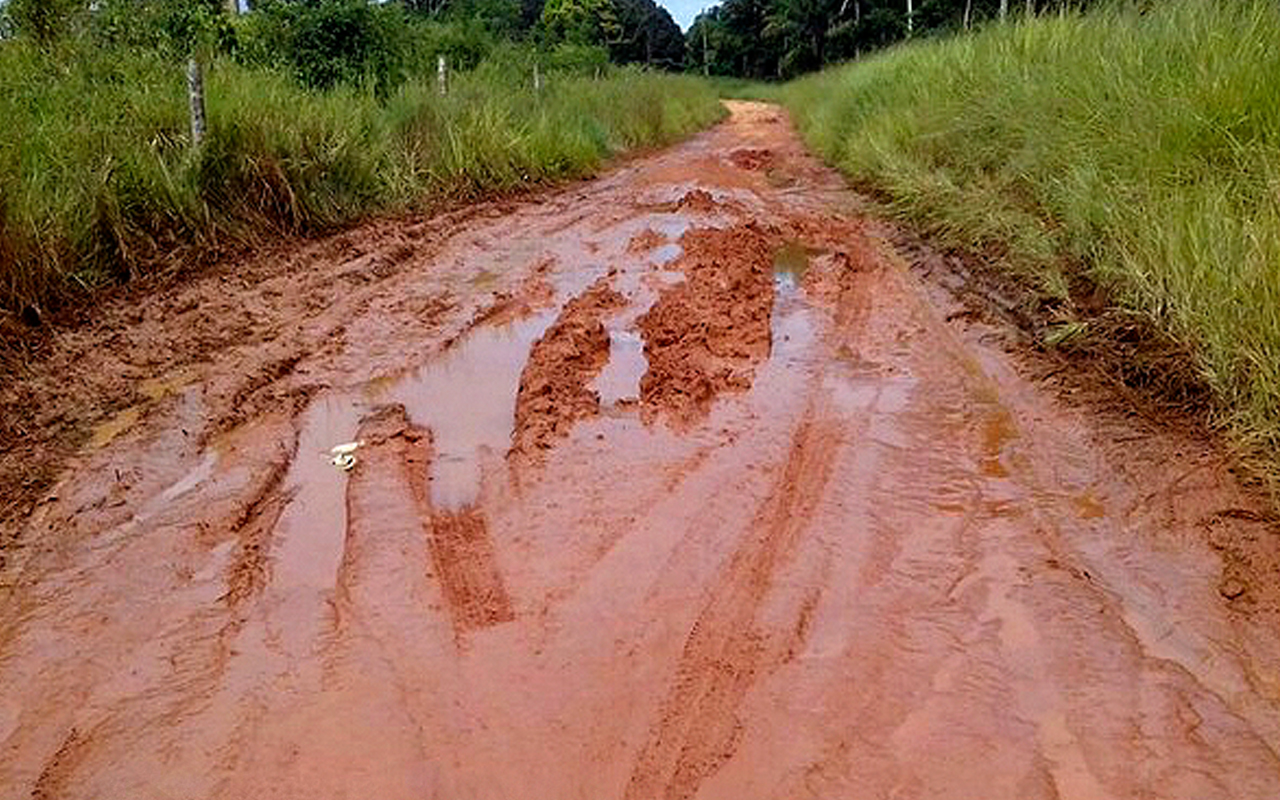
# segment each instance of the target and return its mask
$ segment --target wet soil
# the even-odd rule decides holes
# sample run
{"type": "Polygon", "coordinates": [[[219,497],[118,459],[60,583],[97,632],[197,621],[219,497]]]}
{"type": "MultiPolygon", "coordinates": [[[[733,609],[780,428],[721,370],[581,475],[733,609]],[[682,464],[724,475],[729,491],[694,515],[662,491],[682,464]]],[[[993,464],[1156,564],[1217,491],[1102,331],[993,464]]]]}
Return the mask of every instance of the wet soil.
{"type": "Polygon", "coordinates": [[[571,188],[428,220],[391,220],[219,269],[191,283],[103,309],[100,324],[62,334],[46,364],[2,395],[17,433],[0,469],[11,482],[0,585],[0,798],[1012,798],[1276,798],[1280,792],[1280,535],[1211,443],[1065,397],[999,323],[980,321],[945,272],[925,270],[828,170],[807,155],[777,108],[735,102],[729,121],[685,143],[571,188]],[[57,478],[22,488],[23,465],[57,478]]]}

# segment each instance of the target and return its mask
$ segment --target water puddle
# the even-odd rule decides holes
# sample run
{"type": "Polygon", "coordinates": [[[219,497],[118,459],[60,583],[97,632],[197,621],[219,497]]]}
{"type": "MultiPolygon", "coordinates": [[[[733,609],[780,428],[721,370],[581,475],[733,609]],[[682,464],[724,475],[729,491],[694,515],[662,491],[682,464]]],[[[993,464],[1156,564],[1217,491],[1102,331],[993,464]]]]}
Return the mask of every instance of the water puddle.
{"type": "Polygon", "coordinates": [[[121,434],[131,428],[140,420],[142,409],[138,405],[119,412],[93,428],[90,437],[90,445],[94,448],[103,448],[121,434]]]}
{"type": "Polygon", "coordinates": [[[649,220],[649,227],[671,240],[677,241],[691,228],[691,221],[682,214],[668,214],[654,215],[649,220]]]}
{"type": "Polygon", "coordinates": [[[822,253],[820,249],[809,247],[796,240],[787,240],[776,251],[773,258],[773,266],[776,279],[781,282],[795,286],[799,284],[808,268],[812,258],[822,253]]]}
{"type": "Polygon", "coordinates": [[[380,401],[403,403],[412,422],[431,429],[434,453],[430,470],[431,501],[438,509],[458,510],[474,503],[479,495],[482,452],[506,453],[514,424],[515,397],[530,348],[557,317],[559,307],[502,326],[477,328],[439,358],[386,390],[380,401]]]}
{"type": "Polygon", "coordinates": [[[669,264],[679,258],[683,252],[683,248],[679,244],[671,243],[667,243],[656,248],[652,251],[651,260],[658,265],[664,265],[669,264]]]}
{"type": "Polygon", "coordinates": [[[163,502],[171,501],[193,489],[211,476],[218,460],[218,454],[216,450],[210,450],[203,457],[200,463],[190,472],[177,482],[162,492],[160,497],[163,502]]]}
{"type": "MultiPolygon", "coordinates": [[[[638,319],[649,311],[657,300],[661,291],[684,280],[683,273],[661,269],[643,273],[621,273],[616,287],[630,299],[626,309],[606,322],[610,343],[609,358],[605,366],[592,382],[592,388],[598,393],[602,410],[615,409],[621,404],[639,400],[641,380],[648,369],[648,360],[644,352],[644,341],[637,328],[638,319]]],[[[680,250],[679,245],[669,245],[680,250]]]]}
{"type": "Polygon", "coordinates": [[[365,410],[343,397],[322,397],[313,402],[303,416],[303,425],[296,456],[285,479],[283,490],[290,495],[290,501],[277,524],[279,543],[273,551],[273,585],[285,591],[304,587],[323,590],[332,586],[342,554],[346,527],[346,476],[331,464],[329,450],[333,445],[348,440],[365,410]]]}
{"type": "MultiPolygon", "coordinates": [[[[469,331],[453,346],[418,369],[402,375],[372,380],[356,391],[319,397],[304,412],[297,454],[281,488],[291,498],[277,525],[278,542],[273,549],[273,585],[287,593],[300,589],[326,590],[332,587],[342,558],[346,532],[346,473],[333,465],[331,447],[354,440],[361,420],[376,407],[387,404],[403,404],[410,422],[431,429],[433,455],[428,468],[431,503],[439,510],[459,510],[475,504],[481,491],[482,461],[486,453],[505,454],[510,445],[518,384],[532,346],[561,312],[559,303],[541,312],[506,324],[480,326],[469,331]]],[[[593,275],[588,273],[565,276],[561,295],[579,292],[593,275]]],[[[201,481],[199,470],[171,489],[176,494],[201,481]]]]}
{"type": "Polygon", "coordinates": [[[644,354],[644,343],[640,334],[632,330],[610,330],[610,351],[608,363],[595,379],[594,386],[599,395],[602,407],[610,407],[624,401],[639,400],[640,382],[648,367],[648,361],[644,354]]]}

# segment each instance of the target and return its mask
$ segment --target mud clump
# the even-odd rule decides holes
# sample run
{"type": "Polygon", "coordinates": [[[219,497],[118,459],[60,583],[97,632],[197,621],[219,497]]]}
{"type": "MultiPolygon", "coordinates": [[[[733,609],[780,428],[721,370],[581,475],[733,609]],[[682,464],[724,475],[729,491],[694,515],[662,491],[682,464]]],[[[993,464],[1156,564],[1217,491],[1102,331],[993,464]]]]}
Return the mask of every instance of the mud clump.
{"type": "Polygon", "coordinates": [[[628,252],[635,253],[642,253],[650,251],[664,244],[668,241],[667,237],[651,228],[647,228],[632,238],[628,245],[628,252]]]}
{"type": "Polygon", "coordinates": [[[773,152],[769,149],[753,148],[742,148],[730,152],[729,161],[735,166],[748,171],[757,171],[767,169],[772,166],[775,160],[773,152]]]}
{"type": "Polygon", "coordinates": [[[719,210],[719,205],[712,195],[704,190],[698,189],[687,192],[676,204],[677,210],[711,213],[719,210]]]}
{"type": "Polygon", "coordinates": [[[774,295],[772,272],[773,236],[752,222],[726,229],[696,229],[680,238],[685,253],[675,266],[685,273],[686,281],[663,292],[654,306],[638,320],[649,368],[641,380],[641,411],[647,421],[666,413],[674,421],[691,422],[706,413],[712,400],[721,392],[746,390],[753,384],[755,366],[770,354],[771,323],[774,295]]]}
{"type": "Polygon", "coordinates": [[[599,395],[588,384],[603,368],[609,359],[610,339],[602,320],[626,304],[625,297],[609,286],[609,277],[599,280],[565,306],[560,316],[531,349],[528,361],[522,373],[516,399],[514,428],[510,456],[534,457],[552,447],[557,439],[565,435],[577,421],[599,414],[599,395]]]}

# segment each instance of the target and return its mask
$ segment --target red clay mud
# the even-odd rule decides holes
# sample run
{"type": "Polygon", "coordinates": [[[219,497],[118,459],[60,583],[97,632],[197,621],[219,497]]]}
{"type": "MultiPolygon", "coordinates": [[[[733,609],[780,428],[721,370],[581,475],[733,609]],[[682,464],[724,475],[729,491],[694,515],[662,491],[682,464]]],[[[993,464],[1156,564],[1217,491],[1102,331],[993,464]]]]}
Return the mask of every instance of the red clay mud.
{"type": "Polygon", "coordinates": [[[715,397],[724,391],[740,391],[750,388],[756,365],[769,354],[771,339],[771,315],[774,298],[772,256],[776,241],[753,222],[728,229],[694,229],[680,239],[685,254],[673,265],[685,274],[686,281],[663,292],[652,308],[637,321],[643,335],[649,367],[641,381],[641,399],[645,413],[650,419],[662,414],[686,423],[706,413],[715,397]]]}
{"type": "Polygon", "coordinates": [[[534,457],[553,446],[558,438],[565,436],[577,421],[599,414],[599,395],[588,386],[608,361],[610,340],[602,321],[605,317],[626,305],[626,299],[610,286],[608,277],[598,281],[582,294],[567,303],[558,319],[533,346],[522,374],[515,402],[515,421],[511,454],[526,457],[534,457]]]}
{"type": "Polygon", "coordinates": [[[638,253],[642,253],[647,252],[667,242],[667,237],[651,228],[646,228],[631,239],[628,248],[629,252],[638,253]]]}
{"type": "Polygon", "coordinates": [[[701,189],[696,189],[684,194],[675,205],[678,210],[707,213],[717,211],[720,205],[710,193],[701,189]]]}
{"type": "Polygon", "coordinates": [[[730,161],[739,168],[753,171],[767,169],[774,163],[774,157],[771,150],[759,148],[743,148],[732,151],[729,155],[730,161]]]}
{"type": "Polygon", "coordinates": [[[0,388],[6,437],[0,459],[5,564],[0,570],[0,800],[424,798],[1100,800],[1276,800],[1280,777],[1280,543],[1275,524],[1213,444],[1072,395],[1002,324],[973,311],[956,276],[926,269],[801,145],[776,107],[734,102],[729,121],[673,149],[628,162],[593,181],[433,220],[386,220],[312,244],[294,245],[108,303],[94,325],[57,334],[46,359],[0,388]],[[353,468],[333,463],[332,447],[355,444],[353,468]]]}

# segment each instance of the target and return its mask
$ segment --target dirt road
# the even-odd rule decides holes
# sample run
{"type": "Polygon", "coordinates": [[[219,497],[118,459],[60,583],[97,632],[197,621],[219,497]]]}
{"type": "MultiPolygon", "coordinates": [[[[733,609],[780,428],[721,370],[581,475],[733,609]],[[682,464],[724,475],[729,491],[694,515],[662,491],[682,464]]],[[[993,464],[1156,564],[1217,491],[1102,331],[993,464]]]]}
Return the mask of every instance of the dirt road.
{"type": "Polygon", "coordinates": [[[929,278],[906,262],[830,172],[804,154],[785,119],[771,107],[734,103],[730,121],[684,144],[570,189],[432,220],[388,222],[243,264],[106,314],[108,328],[67,335],[48,380],[90,396],[124,398],[25,522],[9,567],[0,636],[0,798],[591,799],[711,798],[1280,799],[1280,623],[1274,598],[1275,532],[1209,447],[1064,402],[948,293],[944,259],[929,278]],[[332,463],[331,446],[358,442],[349,472],[332,463]]]}

